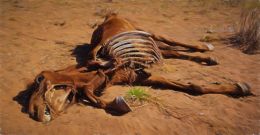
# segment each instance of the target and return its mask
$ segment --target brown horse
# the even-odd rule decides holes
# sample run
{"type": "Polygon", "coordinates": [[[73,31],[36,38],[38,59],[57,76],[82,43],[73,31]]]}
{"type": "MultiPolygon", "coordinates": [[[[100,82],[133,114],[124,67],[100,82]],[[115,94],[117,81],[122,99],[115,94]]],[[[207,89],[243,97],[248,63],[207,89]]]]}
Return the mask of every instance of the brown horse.
{"type": "Polygon", "coordinates": [[[244,96],[250,94],[249,86],[244,83],[227,84],[223,83],[200,86],[192,83],[188,84],[182,83],[158,76],[155,75],[147,70],[152,66],[157,66],[162,64],[164,58],[177,58],[191,60],[200,63],[205,63],[208,65],[214,65],[218,64],[213,58],[200,56],[191,56],[180,53],[174,50],[174,46],[179,46],[202,52],[207,51],[211,51],[214,47],[211,45],[192,45],[181,43],[166,37],[146,32],[132,25],[129,21],[115,14],[111,14],[106,17],[104,21],[93,33],[91,41],[91,50],[90,57],[83,66],[79,67],[75,66],[71,66],[65,69],[57,71],[44,71],[37,76],[35,80],[36,88],[30,99],[29,107],[29,111],[32,116],[37,118],[40,121],[49,121],[54,118],[67,107],[75,102],[77,93],[82,93],[87,99],[98,107],[105,109],[113,109],[120,112],[127,112],[131,110],[127,105],[122,97],[117,97],[114,101],[106,102],[96,95],[95,93],[100,91],[111,85],[124,83],[161,87],[169,89],[179,90],[190,93],[205,94],[210,93],[234,95],[244,96]]]}

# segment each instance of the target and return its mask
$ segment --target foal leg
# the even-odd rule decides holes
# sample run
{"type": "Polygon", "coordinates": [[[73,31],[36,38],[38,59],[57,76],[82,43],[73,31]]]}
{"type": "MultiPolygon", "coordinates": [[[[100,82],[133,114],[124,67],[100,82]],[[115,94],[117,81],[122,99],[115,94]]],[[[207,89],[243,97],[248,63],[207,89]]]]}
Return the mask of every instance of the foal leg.
{"type": "Polygon", "coordinates": [[[171,50],[161,50],[161,52],[164,58],[177,58],[186,60],[190,60],[196,62],[201,63],[205,62],[208,65],[216,65],[218,64],[217,60],[211,57],[196,56],[192,56],[179,53],[177,51],[171,50]]]}
{"type": "Polygon", "coordinates": [[[145,85],[158,87],[172,89],[180,90],[189,93],[208,94],[219,94],[236,95],[243,96],[251,94],[250,91],[250,89],[248,85],[244,83],[228,84],[212,84],[204,85],[200,86],[195,84],[189,83],[191,84],[186,84],[175,81],[169,80],[165,78],[159,76],[151,75],[151,76],[141,82],[142,85],[145,85]]]}

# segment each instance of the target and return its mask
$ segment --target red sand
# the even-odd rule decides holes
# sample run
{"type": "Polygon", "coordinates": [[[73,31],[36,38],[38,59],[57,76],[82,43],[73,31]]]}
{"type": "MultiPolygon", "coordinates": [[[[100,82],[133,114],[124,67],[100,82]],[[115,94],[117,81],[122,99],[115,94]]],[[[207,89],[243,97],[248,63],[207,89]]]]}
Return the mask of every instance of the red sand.
{"type": "MultiPolygon", "coordinates": [[[[260,134],[259,84],[259,55],[246,55],[220,41],[213,42],[216,48],[214,52],[205,53],[218,58],[220,65],[214,66],[203,66],[193,62],[181,60],[165,60],[165,66],[155,72],[174,79],[187,82],[206,83],[220,81],[228,82],[237,81],[244,81],[249,83],[255,96],[240,98],[234,98],[223,95],[212,94],[197,96],[171,90],[150,90],[151,94],[159,98],[163,104],[167,106],[168,111],[163,111],[151,103],[122,116],[115,116],[107,114],[104,110],[82,105],[75,105],[69,109],[64,114],[48,124],[37,122],[32,119],[26,114],[21,112],[22,106],[12,99],[21,91],[26,90],[26,84],[32,80],[36,74],[43,70],[53,70],[60,69],[72,64],[76,64],[76,58],[71,55],[71,51],[78,45],[90,42],[92,30],[91,26],[102,20],[101,16],[109,10],[114,10],[148,30],[174,37],[179,40],[189,43],[201,43],[197,41],[206,34],[206,30],[212,27],[216,33],[210,35],[224,37],[232,32],[232,27],[239,19],[239,9],[235,7],[218,6],[214,8],[205,7],[196,3],[161,1],[154,0],[150,1],[107,2],[92,0],[62,0],[58,1],[52,0],[37,1],[29,0],[2,0],[0,6],[1,15],[0,28],[0,41],[1,46],[0,53],[0,82],[0,134],[7,135],[52,134],[92,134],[96,135],[129,134],[141,135],[146,134],[174,134],[187,135],[195,134],[234,135],[247,135],[260,134]]],[[[104,98],[112,98],[118,95],[122,95],[130,88],[126,86],[114,86],[107,89],[104,98]]]]}

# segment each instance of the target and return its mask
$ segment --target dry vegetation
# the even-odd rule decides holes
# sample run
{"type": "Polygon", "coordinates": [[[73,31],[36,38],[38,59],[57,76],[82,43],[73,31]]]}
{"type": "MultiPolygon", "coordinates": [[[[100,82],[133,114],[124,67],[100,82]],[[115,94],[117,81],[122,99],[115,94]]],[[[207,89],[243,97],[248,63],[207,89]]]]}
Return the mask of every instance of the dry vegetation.
{"type": "Polygon", "coordinates": [[[259,8],[252,8],[254,9],[250,9],[244,10],[241,14],[241,19],[238,33],[237,33],[236,37],[238,45],[238,46],[243,52],[251,54],[258,52],[260,44],[260,20],[259,16],[260,12],[259,13],[259,8]]]}
{"type": "Polygon", "coordinates": [[[242,8],[243,8],[241,12],[240,21],[238,26],[238,30],[234,37],[232,37],[232,41],[236,47],[240,48],[244,53],[250,54],[259,53],[260,43],[260,1],[254,0],[250,1],[247,1],[243,3],[242,8]]]}
{"type": "MultiPolygon", "coordinates": [[[[221,7],[237,7],[241,8],[240,22],[233,22],[235,26],[236,32],[230,39],[231,39],[231,43],[236,47],[243,51],[244,53],[251,54],[259,53],[260,43],[260,1],[258,0],[189,0],[188,4],[192,5],[196,5],[205,8],[200,13],[204,14],[208,11],[212,10],[216,10],[220,8],[221,7]]],[[[219,39],[211,35],[208,35],[208,34],[203,36],[200,40],[200,41],[205,42],[213,42],[219,39]]]]}

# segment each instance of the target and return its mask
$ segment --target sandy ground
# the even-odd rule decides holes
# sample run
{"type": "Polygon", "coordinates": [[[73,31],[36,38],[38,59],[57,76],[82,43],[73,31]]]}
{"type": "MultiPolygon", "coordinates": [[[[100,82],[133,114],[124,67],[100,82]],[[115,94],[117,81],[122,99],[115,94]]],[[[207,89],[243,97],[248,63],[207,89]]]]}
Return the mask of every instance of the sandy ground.
{"type": "MultiPolygon", "coordinates": [[[[218,58],[220,65],[214,66],[204,66],[193,62],[181,60],[165,60],[165,65],[155,72],[173,79],[187,82],[208,83],[220,81],[230,83],[234,81],[245,81],[250,85],[255,96],[240,98],[233,98],[228,96],[213,94],[194,96],[171,90],[160,90],[150,89],[150,94],[157,97],[167,107],[167,111],[163,110],[152,104],[148,104],[122,116],[114,116],[91,106],[75,105],[67,110],[64,114],[47,125],[33,120],[27,114],[22,112],[22,106],[12,99],[20,92],[25,90],[28,83],[42,70],[56,70],[76,63],[76,58],[71,55],[73,49],[85,43],[89,43],[93,29],[92,26],[102,21],[102,16],[109,11],[114,11],[138,24],[145,29],[170,36],[187,43],[202,43],[198,41],[206,34],[207,29],[214,29],[213,33],[208,35],[216,37],[225,37],[234,32],[233,26],[239,19],[239,8],[226,6],[206,6],[195,2],[189,3],[185,1],[129,0],[111,2],[98,0],[79,0],[75,1],[69,0],[37,0],[1,0],[0,5],[0,83],[0,135],[60,134],[69,135],[75,134],[104,135],[117,135],[121,134],[134,135],[172,134],[189,135],[195,134],[208,135],[260,135],[260,117],[259,100],[260,88],[259,84],[260,59],[259,55],[248,55],[244,54],[221,41],[212,42],[216,48],[214,52],[208,52],[204,55],[210,55],[218,58]]],[[[114,86],[107,89],[103,97],[107,98],[125,94],[129,86],[114,86]]]]}

